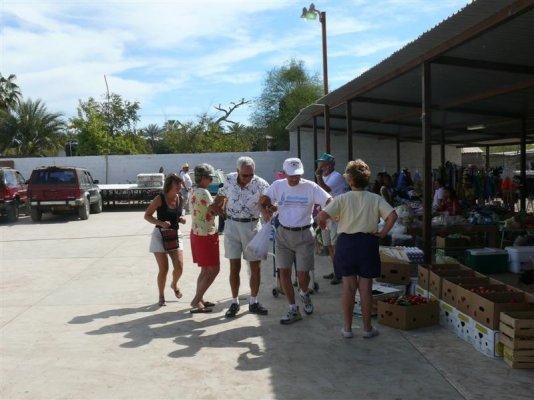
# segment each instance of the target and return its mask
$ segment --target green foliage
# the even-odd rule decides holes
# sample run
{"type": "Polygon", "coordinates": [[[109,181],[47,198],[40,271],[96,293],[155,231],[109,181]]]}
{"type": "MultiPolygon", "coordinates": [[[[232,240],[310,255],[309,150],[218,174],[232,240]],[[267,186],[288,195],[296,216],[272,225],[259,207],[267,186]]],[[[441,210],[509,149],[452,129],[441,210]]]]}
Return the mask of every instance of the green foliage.
{"type": "Polygon", "coordinates": [[[262,93],[256,101],[256,108],[252,115],[252,122],[255,127],[263,129],[266,135],[273,138],[272,149],[277,150],[289,149],[289,135],[285,128],[300,110],[321,97],[322,91],[321,83],[317,75],[310,75],[305,69],[303,61],[291,60],[288,64],[271,70],[267,74],[262,93]]]}
{"type": "Polygon", "coordinates": [[[137,134],[135,128],[136,124],[139,120],[137,113],[140,108],[139,103],[123,100],[121,96],[113,93],[106,101],[99,102],[91,97],[85,102],[79,101],[78,116],[71,119],[71,126],[76,129],[79,143],[78,150],[80,155],[130,154],[148,153],[151,149],[145,139],[137,134]]]}
{"type": "Polygon", "coordinates": [[[8,111],[14,109],[16,105],[20,102],[22,96],[19,87],[13,81],[17,78],[14,74],[10,74],[6,79],[0,72],[0,110],[8,111]]]}
{"type": "Polygon", "coordinates": [[[64,140],[64,134],[65,124],[60,113],[48,113],[44,103],[40,100],[33,101],[30,99],[26,101],[17,102],[11,111],[0,110],[0,151],[5,155],[28,156],[44,156],[55,155],[59,149],[63,148],[64,140]]]}

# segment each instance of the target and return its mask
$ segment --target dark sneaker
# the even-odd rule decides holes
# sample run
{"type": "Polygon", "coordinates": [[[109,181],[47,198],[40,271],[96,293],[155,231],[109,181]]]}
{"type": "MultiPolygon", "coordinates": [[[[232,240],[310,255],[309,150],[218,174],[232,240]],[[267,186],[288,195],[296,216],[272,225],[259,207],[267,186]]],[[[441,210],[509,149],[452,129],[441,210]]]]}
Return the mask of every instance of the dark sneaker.
{"type": "Polygon", "coordinates": [[[249,311],[254,314],[265,315],[269,314],[268,313],[268,310],[265,308],[259,303],[255,303],[253,304],[249,304],[249,311]]]}
{"type": "Polygon", "coordinates": [[[323,278],[329,280],[331,280],[335,278],[334,273],[329,273],[331,274],[324,275],[323,278]]]}
{"type": "Polygon", "coordinates": [[[225,314],[226,318],[231,318],[235,317],[240,308],[239,304],[233,302],[225,314]]]}
{"type": "Polygon", "coordinates": [[[341,283],[343,281],[340,278],[334,277],[330,282],[331,285],[336,285],[341,283]]]}
{"type": "Polygon", "coordinates": [[[298,321],[302,319],[302,317],[298,308],[298,306],[295,311],[291,310],[292,309],[288,310],[287,314],[283,316],[280,320],[280,324],[286,325],[291,324],[298,321]]]}
{"type": "Polygon", "coordinates": [[[303,307],[304,311],[307,315],[309,315],[313,313],[314,309],[309,292],[308,293],[304,293],[304,292],[300,290],[299,293],[301,299],[303,303],[303,307]]]}

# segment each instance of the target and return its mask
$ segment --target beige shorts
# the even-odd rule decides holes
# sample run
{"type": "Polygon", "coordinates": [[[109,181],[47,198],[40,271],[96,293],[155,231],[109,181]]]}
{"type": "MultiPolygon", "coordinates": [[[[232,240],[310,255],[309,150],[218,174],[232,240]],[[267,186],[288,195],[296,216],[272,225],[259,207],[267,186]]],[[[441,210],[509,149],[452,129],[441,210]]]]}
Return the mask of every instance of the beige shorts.
{"type": "Polygon", "coordinates": [[[334,221],[330,219],[327,222],[327,229],[325,230],[321,230],[321,234],[324,246],[335,246],[337,241],[338,235],[337,231],[338,223],[337,221],[334,221]]]}
{"type": "Polygon", "coordinates": [[[295,261],[297,271],[314,271],[314,249],[315,241],[312,227],[306,230],[300,231],[291,231],[280,226],[276,229],[275,242],[275,257],[277,268],[291,268],[295,261]]]}
{"type": "Polygon", "coordinates": [[[258,221],[242,222],[234,221],[230,219],[225,219],[224,236],[224,240],[225,258],[230,259],[239,259],[243,256],[244,259],[248,261],[260,261],[256,259],[249,259],[248,255],[244,254],[244,250],[248,244],[260,229],[261,225],[258,221]]]}
{"type": "MultiPolygon", "coordinates": [[[[149,252],[154,253],[168,253],[169,251],[164,250],[163,245],[163,241],[161,233],[157,226],[152,230],[151,238],[149,248],[149,252]]],[[[183,238],[182,233],[178,230],[178,238],[179,248],[176,250],[183,251],[183,238]]]]}

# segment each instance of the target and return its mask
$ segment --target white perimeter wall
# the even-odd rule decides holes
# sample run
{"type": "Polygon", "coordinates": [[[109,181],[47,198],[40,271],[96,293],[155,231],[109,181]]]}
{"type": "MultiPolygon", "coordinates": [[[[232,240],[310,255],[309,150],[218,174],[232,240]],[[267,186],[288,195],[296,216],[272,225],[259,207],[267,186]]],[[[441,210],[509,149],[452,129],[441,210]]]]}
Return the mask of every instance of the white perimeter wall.
{"type": "Polygon", "coordinates": [[[270,182],[274,179],[275,173],[282,168],[283,161],[292,155],[286,151],[274,151],[270,152],[228,153],[173,154],[129,155],[56,157],[36,158],[17,158],[13,159],[15,166],[22,174],[28,180],[33,169],[42,166],[74,166],[87,168],[91,173],[94,179],[98,179],[100,183],[121,183],[136,182],[137,174],[144,173],[158,172],[159,168],[163,166],[165,173],[178,172],[182,164],[186,162],[190,165],[190,171],[198,164],[206,162],[229,173],[236,170],[236,162],[237,158],[244,155],[252,157],[255,161],[257,174],[270,182]]]}
{"type": "MultiPolygon", "coordinates": [[[[397,163],[396,156],[396,139],[382,139],[353,135],[353,152],[354,158],[361,158],[371,167],[373,181],[377,173],[383,171],[393,174],[396,170],[397,163]]],[[[401,168],[407,167],[413,172],[419,171],[422,175],[423,167],[423,144],[416,143],[402,142],[400,148],[401,168]]],[[[305,176],[309,179],[313,179],[313,163],[314,159],[313,148],[313,133],[308,131],[301,131],[301,154],[305,169],[305,176]]],[[[339,172],[343,172],[348,160],[348,151],[346,135],[331,135],[331,153],[336,159],[336,168],[339,172]]],[[[453,146],[445,146],[445,160],[461,166],[461,150],[453,146]]],[[[440,146],[432,146],[432,166],[436,169],[440,164],[440,146]]],[[[325,141],[323,132],[318,132],[318,156],[325,152],[325,141]]],[[[297,154],[297,132],[291,132],[291,154],[297,154]]]]}

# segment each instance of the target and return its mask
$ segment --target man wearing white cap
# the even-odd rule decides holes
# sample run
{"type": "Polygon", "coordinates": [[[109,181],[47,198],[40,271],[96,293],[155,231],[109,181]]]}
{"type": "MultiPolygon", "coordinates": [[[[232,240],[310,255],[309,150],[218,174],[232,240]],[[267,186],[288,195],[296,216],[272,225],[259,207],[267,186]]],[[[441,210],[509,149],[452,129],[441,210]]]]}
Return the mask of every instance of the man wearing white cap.
{"type": "Polygon", "coordinates": [[[189,196],[192,186],[192,182],[191,178],[188,173],[189,167],[188,163],[184,163],[181,168],[179,175],[183,180],[183,184],[180,193],[184,200],[184,206],[186,213],[189,213],[189,196]]]}
{"type": "Polygon", "coordinates": [[[283,169],[287,177],[273,182],[259,201],[261,206],[270,217],[274,211],[278,211],[279,225],[276,230],[275,243],[276,260],[280,271],[280,281],[289,303],[289,312],[281,318],[280,323],[286,325],[302,319],[299,309],[295,301],[295,295],[291,279],[291,267],[296,260],[297,278],[300,287],[299,294],[304,305],[304,310],[307,315],[314,313],[309,291],[310,273],[314,268],[314,238],[312,226],[313,220],[312,215],[314,204],[319,204],[322,208],[331,201],[332,197],[315,182],[302,178],[304,170],[301,160],[297,158],[287,158],[283,164],[283,169]]]}

